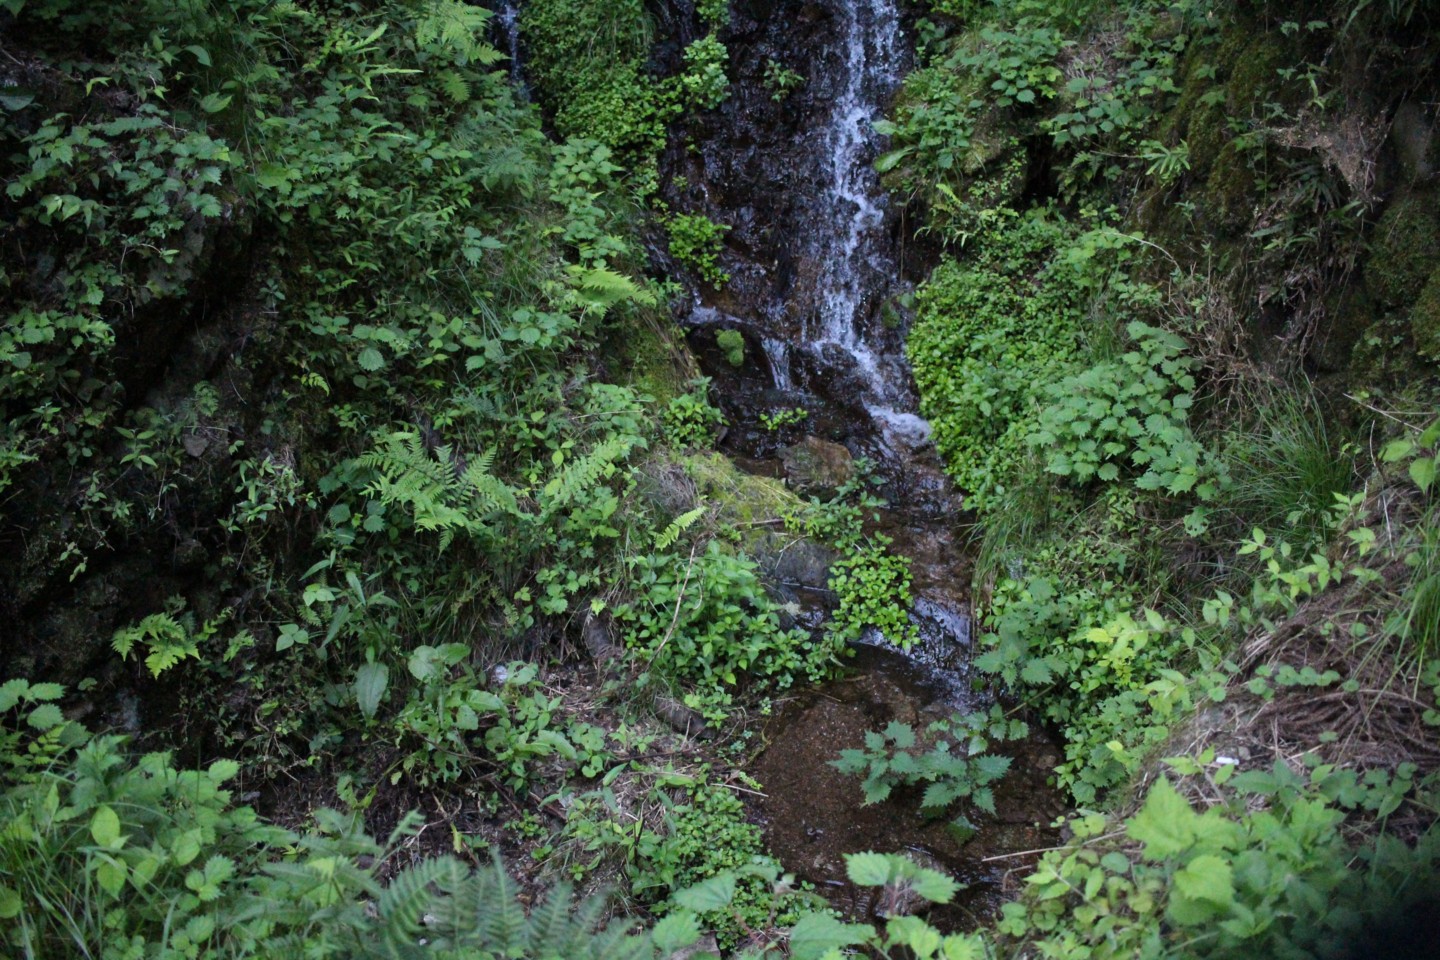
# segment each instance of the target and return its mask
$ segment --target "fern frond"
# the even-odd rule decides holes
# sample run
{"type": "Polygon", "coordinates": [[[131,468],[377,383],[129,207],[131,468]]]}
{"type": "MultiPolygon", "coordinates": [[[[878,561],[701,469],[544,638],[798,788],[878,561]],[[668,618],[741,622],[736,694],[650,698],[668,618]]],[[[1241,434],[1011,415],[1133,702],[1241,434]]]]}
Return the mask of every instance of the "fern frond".
{"type": "Polygon", "coordinates": [[[552,516],[559,510],[574,502],[579,495],[592,489],[599,480],[613,471],[615,463],[625,458],[634,449],[637,441],[633,438],[621,436],[607,438],[598,444],[586,455],[568,464],[545,487],[545,513],[552,516]]]}
{"type": "Polygon", "coordinates": [[[676,542],[680,535],[708,511],[708,505],[703,504],[675,518],[655,539],[653,547],[657,550],[664,550],[676,542]]]}
{"type": "Polygon", "coordinates": [[[432,885],[442,877],[462,868],[451,857],[436,857],[412,866],[395,877],[381,895],[378,905],[382,939],[390,947],[414,943],[424,934],[423,918],[436,899],[432,885]]]}
{"type": "Polygon", "coordinates": [[[483,40],[491,12],[483,7],[454,0],[431,0],[416,25],[415,35],[417,44],[426,48],[447,50],[455,54],[460,63],[476,63],[488,67],[506,58],[502,53],[483,40]]]}

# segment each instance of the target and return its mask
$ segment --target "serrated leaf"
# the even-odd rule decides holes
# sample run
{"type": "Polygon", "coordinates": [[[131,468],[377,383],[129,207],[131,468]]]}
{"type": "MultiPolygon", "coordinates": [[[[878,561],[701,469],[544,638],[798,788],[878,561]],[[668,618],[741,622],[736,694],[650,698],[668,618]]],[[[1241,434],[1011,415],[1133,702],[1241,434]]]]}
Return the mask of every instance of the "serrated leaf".
{"type": "MultiPolygon", "coordinates": [[[[33,700],[46,701],[60,700],[64,693],[64,688],[61,684],[49,682],[43,682],[29,685],[29,698],[33,700]]],[[[6,708],[0,705],[0,709],[6,708]]]]}
{"type": "Polygon", "coordinates": [[[915,744],[915,733],[912,727],[898,721],[893,721],[884,729],[884,735],[892,741],[897,748],[907,749],[915,744]]]}
{"type": "Polygon", "coordinates": [[[867,925],[845,924],[827,913],[809,913],[802,917],[791,930],[789,940],[791,960],[819,960],[832,950],[837,951],[849,946],[863,944],[874,936],[874,929],[867,925]]]}
{"type": "Polygon", "coordinates": [[[35,729],[42,731],[48,730],[61,724],[64,720],[63,714],[58,706],[50,702],[37,707],[28,714],[27,721],[28,725],[35,729]]]}
{"type": "Polygon", "coordinates": [[[985,960],[987,954],[984,941],[978,936],[973,934],[956,934],[946,936],[942,945],[942,955],[945,960],[985,960]]]}
{"type": "Polygon", "coordinates": [[[385,365],[384,357],[379,350],[373,347],[367,347],[361,350],[357,358],[358,365],[367,372],[375,372],[381,370],[385,365]]]}
{"type": "Polygon", "coordinates": [[[653,943],[663,958],[699,941],[701,934],[700,923],[693,913],[677,912],[664,917],[654,927],[651,934],[653,943]]]}
{"type": "Polygon", "coordinates": [[[199,828],[195,828],[177,836],[171,843],[171,850],[177,865],[185,866],[197,858],[201,850],[201,832],[199,828]]]}
{"type": "Polygon", "coordinates": [[[931,903],[942,904],[949,903],[961,888],[960,884],[952,878],[931,869],[919,868],[909,882],[914,892],[931,903]]]}
{"type": "Polygon", "coordinates": [[[1220,906],[1227,906],[1234,901],[1235,893],[1232,868],[1227,862],[1218,856],[1206,854],[1196,857],[1175,874],[1174,880],[1178,891],[1191,899],[1207,901],[1220,906]]]}
{"type": "Polygon", "coordinates": [[[1129,837],[1144,844],[1145,857],[1154,860],[1161,860],[1187,850],[1195,841],[1195,822],[1198,818],[1190,806],[1166,779],[1160,777],[1151,788],[1141,810],[1128,823],[1126,832],[1129,837]]]}
{"type": "Polygon", "coordinates": [[[860,886],[883,886],[891,880],[894,870],[892,860],[888,855],[871,852],[845,854],[847,876],[851,882],[860,886]]]}
{"type": "Polygon", "coordinates": [[[720,874],[701,883],[675,893],[674,900],[681,906],[698,913],[724,909],[733,901],[736,891],[736,881],[734,875],[729,872],[720,874]]]}
{"type": "Polygon", "coordinates": [[[0,711],[5,711],[11,709],[19,703],[21,699],[27,696],[29,689],[29,682],[23,679],[17,678],[5,682],[0,688],[0,711]]]}

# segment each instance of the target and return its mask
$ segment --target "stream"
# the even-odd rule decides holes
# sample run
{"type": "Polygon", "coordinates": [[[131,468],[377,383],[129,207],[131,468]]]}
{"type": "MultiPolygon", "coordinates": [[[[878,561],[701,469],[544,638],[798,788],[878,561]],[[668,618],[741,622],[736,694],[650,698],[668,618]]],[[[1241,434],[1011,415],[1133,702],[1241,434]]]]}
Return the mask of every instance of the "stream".
{"type": "Polygon", "coordinates": [[[786,450],[809,444],[869,460],[890,505],[879,526],[911,560],[919,643],[903,652],[873,630],[862,640],[848,676],[787,702],[764,730],[767,746],[750,768],[765,790],[752,811],[765,826],[769,848],[786,866],[854,915],[867,909],[845,881],[843,854],[865,850],[909,853],[968,884],[940,923],[973,927],[1005,900],[1007,880],[1031,862],[1021,852],[1052,845],[1058,837],[1048,825],[1064,808],[1058,794],[1045,783],[1060,754],[1043,734],[1000,748],[1015,759],[1011,771],[996,788],[996,815],[961,809],[979,828],[972,840],[956,839],[942,819],[921,816],[918,789],[901,789],[886,803],[862,806],[859,781],[828,766],[842,748],[863,746],[864,733],[897,719],[921,729],[934,720],[991,706],[994,696],[972,684],[967,667],[970,649],[969,560],[960,523],[963,501],[948,483],[922,417],[903,347],[908,320],[901,297],[929,267],[925,252],[906,248],[907,228],[872,169],[883,142],[873,130],[912,63],[911,45],[897,0],[829,0],[825,2],[735,0],[726,40],[731,52],[732,96],[718,112],[694,122],[693,149],[674,149],[667,158],[672,207],[700,211],[730,227],[723,263],[733,278],[722,290],[697,289],[684,326],[731,424],[721,447],[753,473],[785,475],[786,450]],[[804,75],[804,87],[776,101],[762,80],[771,61],[804,75]],[[714,337],[721,330],[738,330],[745,339],[745,362],[738,367],[726,360],[714,337]],[[798,425],[766,430],[761,415],[800,408],[807,412],[798,425]]]}

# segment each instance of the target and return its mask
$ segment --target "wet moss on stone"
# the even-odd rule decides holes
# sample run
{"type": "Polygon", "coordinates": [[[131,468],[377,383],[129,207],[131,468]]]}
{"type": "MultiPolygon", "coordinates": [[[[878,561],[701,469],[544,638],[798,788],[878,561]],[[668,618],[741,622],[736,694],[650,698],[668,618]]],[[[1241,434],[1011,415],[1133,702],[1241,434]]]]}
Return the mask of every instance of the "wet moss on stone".
{"type": "Polygon", "coordinates": [[[738,368],[743,367],[745,355],[745,343],[743,335],[737,330],[729,329],[717,332],[715,336],[716,344],[723,353],[727,362],[733,367],[738,368]]]}
{"type": "Polygon", "coordinates": [[[1234,232],[1243,231],[1251,222],[1257,181],[1246,158],[1233,142],[1224,145],[1217,158],[1202,192],[1202,210],[1207,219],[1218,229],[1234,232]]]}
{"type": "Polygon", "coordinates": [[[1435,193],[1427,191],[1404,193],[1393,200],[1377,225],[1371,240],[1371,250],[1365,266],[1365,274],[1369,287],[1384,305],[1394,308],[1406,308],[1414,302],[1434,270],[1440,266],[1440,228],[1435,193]]]}
{"type": "Polygon", "coordinates": [[[1410,325],[1417,352],[1424,357],[1440,363],[1440,267],[1437,267],[1431,274],[1410,312],[1410,325]]]}

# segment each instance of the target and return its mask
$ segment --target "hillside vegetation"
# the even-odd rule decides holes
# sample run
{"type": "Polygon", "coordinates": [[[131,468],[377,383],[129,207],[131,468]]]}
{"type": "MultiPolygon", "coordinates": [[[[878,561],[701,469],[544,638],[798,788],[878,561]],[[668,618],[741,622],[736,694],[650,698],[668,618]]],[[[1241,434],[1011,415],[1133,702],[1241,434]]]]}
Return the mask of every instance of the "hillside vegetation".
{"type": "Polygon", "coordinates": [[[870,917],[843,917],[771,859],[743,804],[757,723],[779,696],[835,675],[864,629],[908,639],[909,566],[884,548],[863,470],[825,501],[743,473],[716,451],[722,417],[671,316],[690,288],[725,282],[725,227],[659,200],[676,123],[727,102],[727,28],[754,4],[533,0],[519,7],[525,88],[500,52],[497,14],[461,0],[0,0],[0,399],[0,613],[5,616],[0,718],[0,953],[27,958],[645,958],[1426,956],[1436,940],[1440,745],[1440,116],[1432,99],[1440,20],[1421,0],[917,0],[909,11],[918,59],[881,128],[890,142],[877,164],[932,268],[905,304],[908,356],[940,456],[975,517],[975,674],[1004,694],[1003,707],[920,732],[898,723],[835,760],[875,798],[920,783],[934,812],[990,805],[1021,719],[1054,732],[1064,757],[1054,776],[1072,806],[1061,846],[1030,862],[1001,915],[979,930],[938,930],[914,905],[950,901],[957,881],[887,850],[848,857],[852,884],[874,890],[870,917]],[[807,630],[769,582],[789,549],[834,552],[831,614],[807,630]]]}

